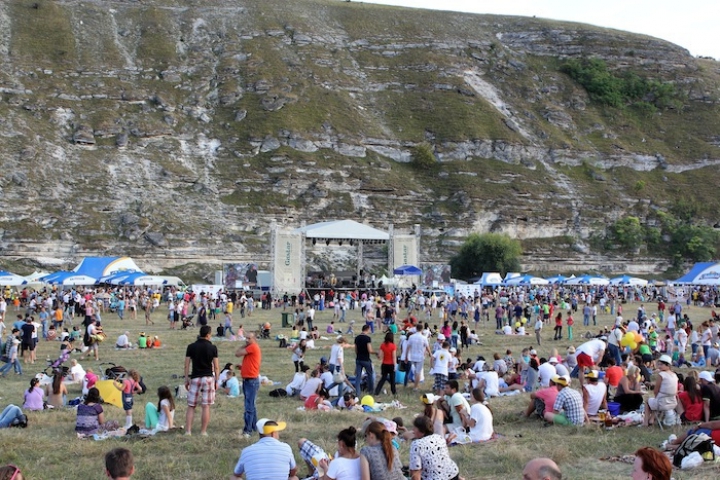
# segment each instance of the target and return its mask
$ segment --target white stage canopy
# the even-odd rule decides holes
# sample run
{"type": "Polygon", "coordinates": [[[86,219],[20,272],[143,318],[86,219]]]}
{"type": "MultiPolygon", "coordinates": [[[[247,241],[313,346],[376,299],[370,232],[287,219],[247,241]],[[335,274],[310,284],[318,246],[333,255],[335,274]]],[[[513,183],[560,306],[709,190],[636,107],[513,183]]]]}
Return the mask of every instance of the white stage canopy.
{"type": "Polygon", "coordinates": [[[311,239],[349,240],[370,241],[390,241],[390,234],[381,230],[350,220],[340,220],[338,221],[323,222],[309,225],[296,229],[295,232],[305,234],[306,238],[311,239]]]}

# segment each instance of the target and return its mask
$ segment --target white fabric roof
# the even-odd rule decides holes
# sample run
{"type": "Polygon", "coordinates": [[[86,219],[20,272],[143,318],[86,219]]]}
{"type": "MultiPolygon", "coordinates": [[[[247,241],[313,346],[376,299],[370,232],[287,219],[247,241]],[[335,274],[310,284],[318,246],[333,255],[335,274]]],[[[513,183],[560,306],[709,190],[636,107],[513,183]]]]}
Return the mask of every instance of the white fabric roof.
{"type": "Polygon", "coordinates": [[[388,233],[360,223],[350,220],[340,220],[338,221],[323,222],[309,225],[296,229],[295,232],[301,233],[305,233],[307,238],[340,239],[347,240],[389,240],[390,237],[388,233]]]}

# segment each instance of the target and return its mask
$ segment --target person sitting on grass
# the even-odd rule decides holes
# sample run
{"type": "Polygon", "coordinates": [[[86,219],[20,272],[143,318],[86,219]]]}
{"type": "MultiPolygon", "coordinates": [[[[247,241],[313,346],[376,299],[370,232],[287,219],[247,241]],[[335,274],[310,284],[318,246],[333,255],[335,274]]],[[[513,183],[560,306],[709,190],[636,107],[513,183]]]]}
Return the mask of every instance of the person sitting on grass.
{"type": "Polygon", "coordinates": [[[84,402],[77,407],[77,417],[75,430],[79,436],[83,436],[92,435],[107,429],[111,425],[106,425],[104,415],[104,411],[101,404],[102,400],[98,389],[94,387],[90,388],[84,402]]]}
{"type": "Polygon", "coordinates": [[[312,394],[305,400],[304,405],[306,410],[320,410],[327,411],[333,409],[332,404],[328,401],[329,395],[328,391],[324,388],[321,387],[316,393],[312,394]]]}
{"type": "Polygon", "coordinates": [[[240,384],[238,379],[236,376],[235,371],[229,370],[227,373],[227,378],[224,387],[222,387],[225,392],[230,398],[234,398],[239,397],[240,393],[240,384]]]}
{"type": "Polygon", "coordinates": [[[558,390],[558,395],[553,406],[552,411],[545,413],[545,420],[549,423],[566,426],[572,425],[579,426],[583,426],[587,420],[587,416],[583,407],[583,400],[581,394],[577,391],[569,387],[570,378],[557,375],[551,379],[558,390]]]}

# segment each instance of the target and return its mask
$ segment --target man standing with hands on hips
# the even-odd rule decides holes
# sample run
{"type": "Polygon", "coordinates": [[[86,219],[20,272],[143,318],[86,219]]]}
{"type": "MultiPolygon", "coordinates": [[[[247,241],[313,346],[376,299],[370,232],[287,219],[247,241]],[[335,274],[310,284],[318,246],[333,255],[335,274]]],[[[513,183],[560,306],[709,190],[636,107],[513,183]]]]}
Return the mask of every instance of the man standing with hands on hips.
{"type": "Polygon", "coordinates": [[[214,404],[215,394],[218,386],[219,364],[217,347],[210,340],[213,331],[210,326],[205,325],[200,328],[200,333],[196,341],[187,346],[184,369],[185,387],[188,392],[187,398],[188,404],[186,415],[186,428],[185,435],[191,435],[193,421],[196,406],[201,403],[201,435],[206,436],[210,417],[210,406],[214,404]],[[189,370],[192,362],[192,371],[189,370]]]}
{"type": "Polygon", "coordinates": [[[256,399],[260,386],[260,368],[262,355],[255,334],[251,332],[247,334],[246,345],[238,348],[235,354],[236,357],[244,357],[240,372],[243,380],[243,391],[245,408],[244,419],[243,437],[248,438],[256,428],[257,420],[256,399]]]}

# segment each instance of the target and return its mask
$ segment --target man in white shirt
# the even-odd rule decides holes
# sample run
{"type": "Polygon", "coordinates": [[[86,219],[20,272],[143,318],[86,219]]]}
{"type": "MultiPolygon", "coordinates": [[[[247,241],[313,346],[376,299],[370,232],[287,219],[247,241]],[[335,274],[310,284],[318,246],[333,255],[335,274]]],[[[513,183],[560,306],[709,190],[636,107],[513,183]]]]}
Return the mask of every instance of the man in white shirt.
{"type": "Polygon", "coordinates": [[[441,348],[434,353],[431,358],[431,362],[432,372],[434,376],[434,391],[439,395],[443,395],[445,385],[448,379],[448,368],[451,356],[449,350],[450,345],[448,341],[444,341],[441,346],[441,348]]]}
{"type": "Polygon", "coordinates": [[[131,344],[129,338],[129,333],[130,332],[126,331],[124,333],[119,336],[116,342],[116,348],[119,349],[127,349],[131,348],[131,344]]]}
{"type": "Polygon", "coordinates": [[[445,398],[450,407],[451,413],[452,423],[447,425],[448,431],[454,433],[457,428],[463,428],[465,427],[470,415],[470,405],[464,397],[459,391],[458,381],[454,380],[449,380],[445,386],[445,398]]]}
{"type": "Polygon", "coordinates": [[[607,409],[607,385],[603,382],[599,382],[599,375],[597,370],[590,370],[585,376],[588,382],[583,385],[583,406],[588,416],[596,416],[599,409],[607,409]]]}
{"type": "Polygon", "coordinates": [[[545,359],[541,357],[540,361],[540,365],[538,371],[538,375],[541,388],[547,388],[552,377],[558,374],[555,367],[545,359]]]}
{"type": "Polygon", "coordinates": [[[410,362],[412,366],[414,374],[414,391],[418,390],[419,383],[423,375],[423,370],[425,355],[432,355],[427,338],[413,326],[410,330],[411,334],[407,341],[407,348],[405,356],[402,360],[410,362]]]}
{"type": "Polygon", "coordinates": [[[469,372],[469,378],[473,379],[472,383],[473,387],[481,390],[485,397],[495,397],[499,396],[499,376],[497,372],[491,369],[492,367],[488,364],[483,365],[483,371],[475,373],[469,372]]]}
{"type": "Polygon", "coordinates": [[[577,348],[576,353],[577,365],[573,371],[574,374],[576,368],[579,374],[578,375],[581,385],[584,383],[584,368],[589,367],[591,370],[595,365],[599,364],[603,357],[606,346],[604,341],[596,338],[588,341],[582,344],[577,348]]]}
{"type": "Polygon", "coordinates": [[[608,337],[608,346],[609,354],[612,356],[616,363],[616,365],[622,365],[621,354],[621,342],[626,330],[622,325],[616,326],[610,333],[608,337]]]}
{"type": "Polygon", "coordinates": [[[677,318],[673,311],[671,310],[668,316],[667,321],[667,328],[669,335],[670,333],[671,338],[674,338],[677,321],[677,318]]]}
{"type": "Polygon", "coordinates": [[[475,402],[471,407],[470,412],[470,416],[467,422],[470,429],[468,434],[473,442],[480,442],[490,440],[494,434],[493,425],[493,417],[491,411],[483,404],[484,397],[481,389],[476,388],[471,391],[475,402]]]}
{"type": "Polygon", "coordinates": [[[535,323],[534,328],[536,339],[538,346],[542,345],[541,344],[541,331],[543,327],[543,323],[542,319],[538,317],[535,323]]]}

